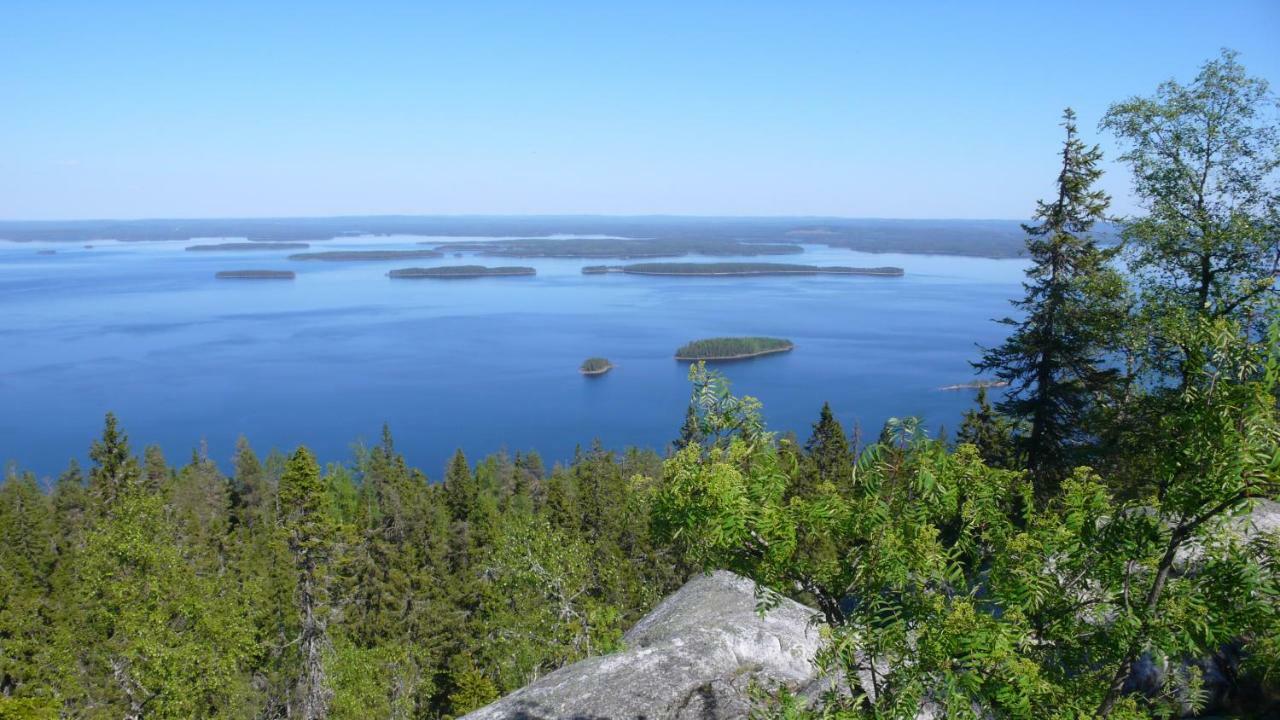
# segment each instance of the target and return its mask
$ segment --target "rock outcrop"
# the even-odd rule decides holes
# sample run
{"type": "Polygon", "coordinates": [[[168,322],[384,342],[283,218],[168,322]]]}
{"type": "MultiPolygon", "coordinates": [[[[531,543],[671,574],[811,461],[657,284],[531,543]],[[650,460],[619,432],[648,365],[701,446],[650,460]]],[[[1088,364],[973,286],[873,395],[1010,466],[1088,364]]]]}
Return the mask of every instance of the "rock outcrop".
{"type": "Polygon", "coordinates": [[[783,684],[802,693],[817,681],[812,659],[819,645],[818,629],[811,623],[816,611],[788,600],[762,617],[755,611],[754,583],[734,574],[722,571],[695,578],[662,602],[625,635],[625,651],[587,659],[555,671],[484,708],[464,716],[465,720],[636,720],[723,720],[746,717],[750,708],[749,685],[754,681],[768,686],[783,684]]]}

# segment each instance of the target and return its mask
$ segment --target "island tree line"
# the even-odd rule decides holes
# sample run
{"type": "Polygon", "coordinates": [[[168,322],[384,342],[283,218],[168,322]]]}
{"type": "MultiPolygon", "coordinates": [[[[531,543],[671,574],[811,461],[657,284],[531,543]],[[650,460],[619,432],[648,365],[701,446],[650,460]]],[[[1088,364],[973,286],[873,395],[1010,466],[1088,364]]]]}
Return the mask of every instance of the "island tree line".
{"type": "Polygon", "coordinates": [[[1009,384],[996,399],[983,391],[954,438],[931,437],[914,418],[891,419],[872,442],[848,434],[827,404],[806,440],[767,431],[758,400],[734,395],[724,378],[694,363],[690,408],[668,449],[613,452],[595,445],[548,469],[536,453],[497,454],[472,464],[459,451],[437,483],[407,465],[389,431],[347,463],[321,466],[306,447],[261,458],[241,439],[227,475],[201,449],[177,467],[152,446],[137,454],[110,414],[85,471],[74,463],[50,485],[11,467],[0,491],[0,718],[438,718],[459,716],[578,658],[614,651],[628,626],[695,571],[727,567],[759,583],[762,613],[786,595],[815,607],[824,641],[816,665],[839,682],[815,704],[773,687],[759,687],[761,717],[912,718],[924,706],[947,718],[1165,718],[1206,707],[1265,714],[1280,695],[1280,541],[1248,527],[1249,510],[1280,495],[1280,326],[1274,276],[1280,264],[1279,140],[1274,97],[1226,51],[1187,85],[1174,82],[1111,107],[1101,124],[1121,141],[1145,214],[1125,221],[1122,245],[1099,247],[1090,230],[1107,217],[1108,198],[1097,189],[1102,154],[1080,140],[1076,116],[1067,110],[1056,190],[1026,227],[1031,266],[1008,340],[979,354],[975,366],[1009,384]],[[1208,694],[1205,660],[1231,650],[1229,686],[1208,694]],[[1147,688],[1136,682],[1142,665],[1158,669],[1162,682],[1147,688]]]}

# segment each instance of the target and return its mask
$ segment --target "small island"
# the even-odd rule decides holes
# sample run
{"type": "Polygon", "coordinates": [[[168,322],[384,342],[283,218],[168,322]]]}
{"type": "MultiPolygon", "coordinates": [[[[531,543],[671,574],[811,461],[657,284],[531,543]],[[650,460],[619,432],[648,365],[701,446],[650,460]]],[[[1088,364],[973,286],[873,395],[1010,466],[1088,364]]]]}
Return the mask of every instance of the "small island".
{"type": "Polygon", "coordinates": [[[43,250],[38,250],[36,254],[41,255],[56,255],[58,251],[51,249],[45,249],[43,250]]]}
{"type": "Polygon", "coordinates": [[[311,246],[307,243],[295,242],[230,242],[224,243],[194,245],[186,247],[186,251],[255,251],[307,249],[311,246]]]}
{"type": "Polygon", "coordinates": [[[978,380],[969,382],[944,386],[938,388],[938,390],[945,391],[955,391],[971,389],[978,389],[1008,387],[1009,382],[1001,380],[978,380]]]}
{"type": "Polygon", "coordinates": [[[672,276],[726,277],[785,275],[837,275],[899,277],[905,275],[902,268],[890,266],[867,268],[840,266],[821,266],[781,263],[712,262],[708,263],[642,263],[618,266],[587,266],[582,269],[583,274],[623,273],[637,275],[672,276]]]}
{"type": "Polygon", "coordinates": [[[289,255],[287,259],[292,260],[344,261],[380,261],[405,259],[438,258],[444,255],[436,250],[365,250],[363,251],[324,251],[289,255]]]}
{"type": "Polygon", "coordinates": [[[411,279],[463,279],[487,277],[522,276],[529,276],[536,275],[536,270],[531,267],[518,266],[490,267],[475,265],[460,265],[420,268],[421,267],[399,269],[388,272],[388,276],[392,278],[411,279]]]}
{"type": "Polygon", "coordinates": [[[600,357],[592,357],[583,361],[578,371],[585,376],[600,376],[610,371],[614,367],[608,359],[600,357]]]}
{"type": "Polygon", "coordinates": [[[726,361],[746,359],[764,355],[791,351],[795,346],[790,340],[764,337],[720,337],[692,341],[676,350],[675,359],[681,361],[726,361]]]}
{"type": "Polygon", "coordinates": [[[292,280],[296,277],[293,271],[255,269],[247,269],[245,270],[234,270],[220,271],[214,274],[216,279],[236,279],[259,280],[292,280]]]}

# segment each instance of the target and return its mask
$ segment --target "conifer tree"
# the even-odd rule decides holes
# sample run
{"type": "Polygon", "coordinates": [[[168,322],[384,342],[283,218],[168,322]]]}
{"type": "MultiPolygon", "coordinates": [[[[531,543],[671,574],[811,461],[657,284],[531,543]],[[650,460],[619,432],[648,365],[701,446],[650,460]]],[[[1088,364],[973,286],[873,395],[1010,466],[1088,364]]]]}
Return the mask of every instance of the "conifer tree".
{"type": "Polygon", "coordinates": [[[297,576],[295,595],[301,623],[298,641],[302,656],[302,666],[297,687],[298,713],[303,720],[320,720],[326,717],[331,697],[325,671],[325,661],[331,645],[328,635],[329,613],[332,606],[332,563],[337,532],[329,491],[314,457],[306,447],[299,447],[291,457],[281,478],[279,492],[283,527],[297,576]]]}
{"type": "Polygon", "coordinates": [[[824,402],[818,422],[814,424],[811,436],[804,447],[814,484],[827,483],[838,488],[847,486],[851,480],[852,458],[848,442],[841,424],[832,412],[829,403],[824,402]]]}
{"type": "Polygon", "coordinates": [[[1012,428],[1009,420],[994,410],[988,400],[988,394],[986,386],[980,386],[977,392],[975,409],[965,411],[956,438],[957,444],[972,444],[977,448],[979,455],[989,467],[1011,469],[1016,468],[1016,461],[1012,446],[1012,428]]]}
{"type": "Polygon", "coordinates": [[[673,449],[677,452],[692,444],[699,443],[703,440],[703,435],[696,411],[695,404],[691,401],[687,407],[684,421],[681,428],[679,437],[672,443],[673,449]]]}
{"type": "Polygon", "coordinates": [[[456,521],[467,521],[475,507],[478,494],[478,485],[465,456],[462,450],[458,448],[451,459],[445,474],[444,485],[448,505],[452,518],[456,521]]]}
{"type": "Polygon", "coordinates": [[[1023,225],[1032,263],[1024,283],[1025,297],[1012,303],[1023,315],[1022,319],[1005,318],[1000,322],[1013,328],[1009,337],[1001,346],[986,350],[976,369],[991,372],[1010,385],[1008,393],[998,407],[1001,412],[1031,427],[1018,440],[1041,495],[1050,494],[1071,467],[1083,437],[1092,401],[1113,379],[1115,373],[1104,368],[1103,357],[1120,322],[1118,311],[1124,283],[1108,265],[1111,254],[1098,248],[1089,233],[1096,222],[1105,220],[1110,198],[1094,186],[1103,173],[1099,165],[1102,154],[1097,146],[1087,146],[1078,136],[1074,112],[1068,108],[1062,117],[1065,132],[1055,199],[1038,203],[1034,224],[1023,225]]]}
{"type": "Polygon", "coordinates": [[[107,512],[119,497],[129,491],[139,478],[138,464],[129,447],[127,435],[119,429],[116,416],[109,412],[105,419],[103,436],[90,447],[89,455],[94,464],[89,476],[89,490],[100,511],[107,512]]]}
{"type": "Polygon", "coordinates": [[[158,445],[149,445],[144,449],[143,460],[142,482],[148,491],[156,492],[170,483],[170,471],[162,450],[158,445]]]}
{"type": "Polygon", "coordinates": [[[233,472],[230,488],[230,499],[233,522],[243,526],[253,527],[262,523],[269,517],[268,498],[270,491],[267,485],[262,465],[247,439],[243,435],[238,437],[232,463],[233,472]]]}
{"type": "Polygon", "coordinates": [[[544,507],[544,514],[555,528],[576,530],[578,523],[578,510],[573,488],[567,473],[557,467],[547,482],[547,489],[544,507]]]}
{"type": "Polygon", "coordinates": [[[48,620],[51,613],[50,577],[56,558],[54,552],[55,530],[53,513],[48,498],[40,490],[31,474],[11,474],[0,486],[0,695],[26,697],[40,694],[43,685],[52,679],[41,657],[52,640],[48,620]]]}

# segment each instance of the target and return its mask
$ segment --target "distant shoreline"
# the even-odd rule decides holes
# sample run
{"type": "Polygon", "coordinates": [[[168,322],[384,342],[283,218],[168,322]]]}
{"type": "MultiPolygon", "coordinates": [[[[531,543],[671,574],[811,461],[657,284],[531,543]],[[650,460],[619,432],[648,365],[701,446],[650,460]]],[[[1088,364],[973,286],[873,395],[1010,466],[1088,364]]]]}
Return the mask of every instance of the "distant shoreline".
{"type": "Polygon", "coordinates": [[[621,266],[585,266],[582,270],[583,274],[601,274],[616,273],[649,276],[716,277],[739,277],[781,275],[836,275],[890,277],[902,277],[906,272],[901,268],[891,266],[871,268],[840,266],[818,266],[778,263],[641,263],[621,266]]]}
{"type": "Polygon", "coordinates": [[[311,246],[307,243],[297,242],[232,242],[228,243],[221,243],[186,246],[185,251],[201,251],[205,252],[218,251],[261,251],[307,249],[311,246]]]}
{"type": "MultiPolygon", "coordinates": [[[[890,219],[801,216],[723,217],[676,215],[627,216],[589,215],[401,215],[383,216],[49,220],[0,220],[0,239],[18,242],[99,242],[190,241],[306,242],[359,237],[401,237],[407,242],[425,241],[432,245],[483,243],[486,247],[456,248],[478,251],[493,250],[510,255],[542,255],[544,251],[523,241],[550,241],[566,246],[567,252],[549,252],[558,258],[571,255],[627,257],[631,253],[606,250],[606,240],[642,241],[636,249],[633,257],[675,256],[704,250],[718,255],[735,246],[751,255],[774,254],[760,245],[794,245],[797,253],[801,242],[868,253],[892,253],[999,259],[1026,259],[1026,236],[1019,220],[890,219]]],[[[1095,228],[1094,237],[1101,246],[1118,242],[1119,226],[1108,224],[1095,228]]]]}

